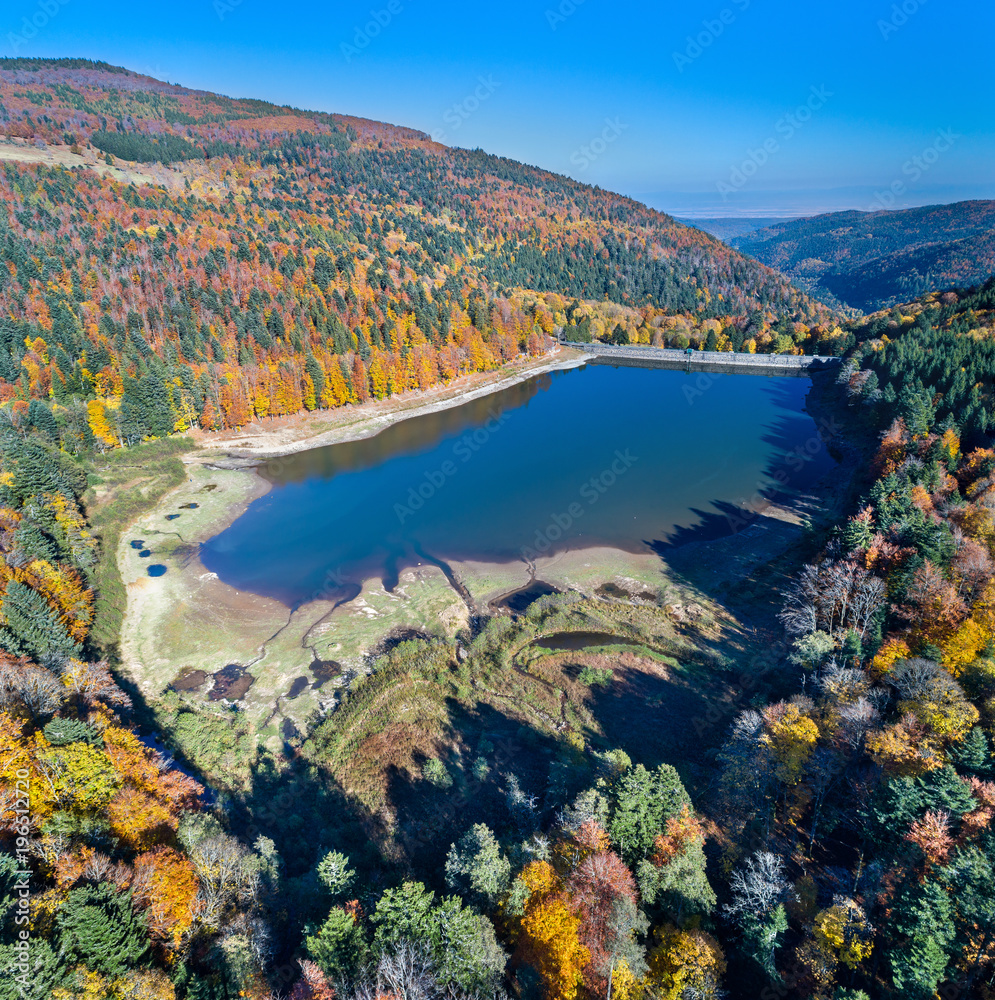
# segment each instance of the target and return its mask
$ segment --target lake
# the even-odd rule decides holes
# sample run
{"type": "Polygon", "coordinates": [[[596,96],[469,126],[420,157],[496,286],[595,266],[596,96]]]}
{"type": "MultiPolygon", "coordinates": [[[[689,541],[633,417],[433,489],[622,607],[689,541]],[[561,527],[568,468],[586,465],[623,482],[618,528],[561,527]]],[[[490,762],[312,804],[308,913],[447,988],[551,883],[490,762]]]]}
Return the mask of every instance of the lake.
{"type": "Polygon", "coordinates": [[[293,607],[318,597],[342,599],[356,594],[361,581],[379,576],[390,589],[405,566],[431,561],[446,568],[450,560],[529,561],[560,550],[607,545],[633,552],[660,551],[689,538],[726,535],[751,523],[750,512],[764,495],[784,499],[811,486],[834,465],[805,406],[810,378],[686,372],[588,363],[585,367],[543,375],[457,407],[401,421],[369,439],[311,450],[264,464],[259,471],[273,486],[225,530],[200,547],[203,565],[235,588],[273,597],[293,607]]]}

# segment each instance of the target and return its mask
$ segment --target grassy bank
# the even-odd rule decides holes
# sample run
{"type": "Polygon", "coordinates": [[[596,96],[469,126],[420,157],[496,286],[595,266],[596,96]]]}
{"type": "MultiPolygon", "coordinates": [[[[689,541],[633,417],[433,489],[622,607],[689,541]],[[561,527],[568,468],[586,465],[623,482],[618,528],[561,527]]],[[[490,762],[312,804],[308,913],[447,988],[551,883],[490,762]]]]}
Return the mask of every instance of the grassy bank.
{"type": "Polygon", "coordinates": [[[122,531],[136,518],[151,509],[171,490],[185,481],[185,470],[180,456],[195,446],[188,438],[169,438],[114,451],[94,458],[89,476],[90,489],[85,497],[88,518],[95,534],[100,540],[100,558],[96,571],[97,598],[91,640],[103,654],[116,661],[127,599],[117,560],[117,550],[122,531]]]}
{"type": "Polygon", "coordinates": [[[684,759],[693,766],[702,742],[693,724],[711,702],[727,696],[731,662],[713,652],[728,627],[714,609],[704,610],[699,624],[688,628],[660,605],[612,602],[569,594],[540,599],[519,619],[493,618],[472,642],[456,645],[441,641],[403,643],[378,661],[372,673],[356,682],[344,697],[340,708],[314,729],[302,748],[304,757],[328,771],[367,812],[380,815],[388,827],[413,821],[421,809],[422,771],[428,759],[441,759],[457,787],[478,792],[487,773],[517,773],[524,784],[542,788],[550,780],[549,765],[562,755],[620,749],[639,759],[684,759]],[[596,631],[607,636],[606,642],[576,650],[551,651],[533,643],[543,634],[596,631]],[[633,645],[612,644],[614,637],[634,641],[633,645]]]}

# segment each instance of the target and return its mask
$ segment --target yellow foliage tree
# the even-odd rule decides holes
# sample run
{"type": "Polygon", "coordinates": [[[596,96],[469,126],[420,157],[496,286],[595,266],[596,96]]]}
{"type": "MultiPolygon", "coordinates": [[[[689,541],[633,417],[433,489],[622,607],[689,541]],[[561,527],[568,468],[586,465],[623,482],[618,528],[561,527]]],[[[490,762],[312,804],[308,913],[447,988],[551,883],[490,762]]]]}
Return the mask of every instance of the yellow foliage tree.
{"type": "Polygon", "coordinates": [[[905,640],[897,638],[890,638],[883,643],[871,662],[870,669],[873,676],[879,678],[888,673],[897,661],[909,658],[912,654],[910,647],[905,640]]]}
{"type": "Polygon", "coordinates": [[[175,988],[167,976],[159,971],[131,970],[124,978],[112,979],[79,965],[69,975],[69,981],[53,990],[51,996],[53,1000],[175,1000],[175,988]]]}
{"type": "Polygon", "coordinates": [[[611,995],[614,1000],[637,1000],[641,992],[638,981],[630,968],[626,959],[622,958],[615,968],[611,978],[611,995]]]}
{"type": "Polygon", "coordinates": [[[134,898],[137,904],[144,907],[149,928],[155,937],[169,943],[173,949],[178,949],[191,926],[200,907],[198,893],[200,886],[195,867],[187,857],[172,848],[164,847],[139,855],[135,861],[135,877],[133,883],[134,898]]]}
{"type": "Polygon", "coordinates": [[[722,948],[711,935],[699,930],[681,930],[669,924],[657,932],[660,943],[649,956],[646,983],[660,1000],[679,1000],[688,994],[707,999],[718,995],[722,977],[727,969],[722,948]]]}
{"type": "MultiPolygon", "coordinates": [[[[105,752],[86,743],[76,742],[63,746],[41,746],[36,755],[37,766],[44,776],[55,802],[60,809],[78,813],[87,814],[102,810],[109,802],[120,784],[120,777],[105,752]]],[[[35,733],[35,738],[39,744],[45,744],[44,738],[35,733]]]]}
{"type": "Polygon", "coordinates": [[[528,963],[536,970],[546,986],[546,995],[553,1000],[575,1000],[585,967],[590,959],[590,951],[580,943],[578,935],[580,921],[570,910],[559,892],[559,879],[551,865],[546,862],[533,862],[525,868],[519,877],[530,892],[521,921],[517,961],[528,963]]]}
{"type": "Polygon", "coordinates": [[[805,764],[820,737],[817,725],[800,711],[797,705],[787,703],[770,706],[764,713],[766,732],[760,739],[769,747],[777,763],[776,775],[784,784],[793,785],[799,781],[805,764]]]}
{"type": "Polygon", "coordinates": [[[160,841],[178,826],[178,817],[156,797],[144,791],[131,787],[127,787],[120,790],[110,801],[107,807],[107,814],[113,833],[134,849],[148,848],[160,841]]]}
{"type": "Polygon", "coordinates": [[[863,911],[852,899],[838,899],[833,905],[817,914],[813,926],[815,941],[822,952],[853,970],[873,952],[872,934],[863,911]]]}
{"type": "Polygon", "coordinates": [[[944,759],[938,748],[927,736],[918,718],[911,712],[894,724],[867,736],[866,745],[871,757],[891,775],[918,776],[943,766],[944,759]]]}
{"type": "Polygon", "coordinates": [[[119,443],[108,421],[105,405],[100,399],[91,399],[87,404],[87,414],[88,424],[95,439],[101,443],[112,447],[119,443]]]}

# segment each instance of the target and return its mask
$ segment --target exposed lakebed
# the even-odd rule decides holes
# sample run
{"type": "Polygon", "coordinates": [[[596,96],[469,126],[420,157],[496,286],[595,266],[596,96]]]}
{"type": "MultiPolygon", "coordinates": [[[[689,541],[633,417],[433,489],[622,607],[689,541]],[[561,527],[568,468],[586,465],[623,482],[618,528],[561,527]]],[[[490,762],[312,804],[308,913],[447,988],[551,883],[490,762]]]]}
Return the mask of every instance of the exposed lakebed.
{"type": "Polygon", "coordinates": [[[225,530],[201,546],[201,562],[229,585],[296,606],[317,598],[340,599],[356,594],[362,581],[379,576],[390,589],[406,565],[467,560],[490,562],[526,561],[557,551],[602,545],[633,552],[662,551],[679,539],[727,534],[748,525],[761,494],[785,499],[809,487],[834,464],[804,406],[811,380],[750,375],[708,375],[641,368],[591,365],[538,377],[482,399],[397,423],[374,437],[300,453],[264,464],[259,471],[273,486],[225,530]]]}

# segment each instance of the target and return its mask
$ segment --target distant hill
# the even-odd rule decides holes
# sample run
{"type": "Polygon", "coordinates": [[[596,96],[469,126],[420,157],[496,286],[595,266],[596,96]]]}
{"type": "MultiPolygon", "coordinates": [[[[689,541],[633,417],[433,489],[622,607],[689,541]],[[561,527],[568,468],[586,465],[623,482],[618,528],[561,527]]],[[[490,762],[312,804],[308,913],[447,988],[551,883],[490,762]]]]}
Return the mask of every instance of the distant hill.
{"type": "Polygon", "coordinates": [[[761,229],[775,226],[793,220],[783,217],[750,217],[738,216],[732,217],[690,218],[676,217],[678,221],[690,226],[704,231],[724,241],[729,241],[735,237],[754,232],[761,229]]]}
{"type": "Polygon", "coordinates": [[[982,282],[995,272],[995,201],[971,201],[896,211],[832,213],[775,225],[732,238],[730,244],[783,273],[801,288],[825,302],[868,313],[906,301],[934,289],[952,286],[964,287],[982,282]]]}

